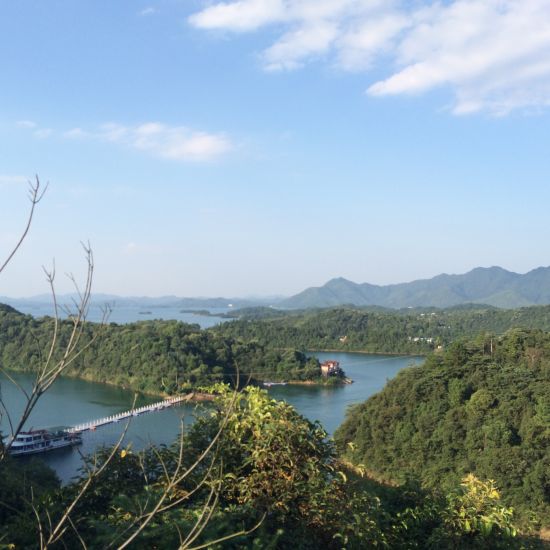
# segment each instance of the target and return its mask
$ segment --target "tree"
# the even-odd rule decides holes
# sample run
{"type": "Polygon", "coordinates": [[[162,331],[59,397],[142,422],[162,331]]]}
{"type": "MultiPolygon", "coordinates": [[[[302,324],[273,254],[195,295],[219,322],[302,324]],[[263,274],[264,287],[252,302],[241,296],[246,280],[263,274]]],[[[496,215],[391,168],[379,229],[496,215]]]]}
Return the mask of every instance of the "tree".
{"type": "MultiPolygon", "coordinates": [[[[3,375],[21,391],[25,398],[24,410],[19,418],[13,418],[0,396],[0,406],[11,427],[11,437],[6,444],[0,438],[0,468],[4,472],[21,472],[17,465],[10,461],[8,453],[12,441],[20,432],[33,409],[41,397],[93,342],[99,335],[98,331],[83,344],[82,339],[91,295],[94,266],[92,249],[89,244],[83,246],[88,270],[84,286],[81,290],[71,275],[78,297],[71,308],[64,308],[58,304],[55,289],[55,267],[51,270],[44,269],[51,291],[54,309],[54,317],[50,340],[45,351],[38,349],[35,381],[30,392],[19,386],[9,372],[2,368],[3,375]],[[67,322],[71,329],[60,338],[61,325],[67,322]],[[60,322],[60,313],[63,308],[68,320],[64,323],[60,322]]],[[[0,478],[0,496],[4,495],[3,508],[8,524],[14,525],[12,520],[23,521],[20,532],[28,543],[29,533],[36,533],[35,545],[43,550],[56,545],[71,533],[79,543],[85,545],[73,517],[92,489],[96,487],[117,456],[124,458],[127,452],[120,447],[127,430],[123,430],[117,445],[99,457],[89,458],[86,463],[85,476],[69,500],[62,500],[62,506],[55,506],[47,490],[45,501],[31,484],[29,492],[22,491],[19,495],[25,506],[9,504],[10,497],[15,495],[6,479],[13,483],[14,477],[10,475],[0,478]],[[22,508],[32,512],[33,526],[26,524],[22,508]]],[[[181,452],[171,471],[163,467],[165,475],[164,483],[150,507],[137,517],[116,544],[118,548],[124,548],[133,542],[159,514],[165,511],[176,487],[190,476],[193,471],[210,458],[225,426],[224,421],[210,443],[191,465],[185,468],[181,452]]],[[[31,205],[25,226],[19,239],[0,266],[0,274],[12,260],[24,241],[30,229],[36,207],[44,196],[47,186],[42,188],[38,175],[34,182],[29,182],[29,197],[31,205]]],[[[189,523],[189,532],[186,538],[182,538],[180,548],[190,549],[205,528],[211,516],[209,512],[216,503],[216,493],[215,489],[204,505],[200,515],[189,523]]],[[[0,544],[6,536],[16,537],[15,532],[0,532],[0,544]]],[[[187,495],[179,496],[176,501],[179,505],[187,500],[187,495]]],[[[38,483],[40,478],[49,477],[32,474],[32,480],[38,483]]],[[[225,539],[229,539],[244,532],[226,534],[225,539]]],[[[101,326],[109,313],[106,309],[101,326]]]]}

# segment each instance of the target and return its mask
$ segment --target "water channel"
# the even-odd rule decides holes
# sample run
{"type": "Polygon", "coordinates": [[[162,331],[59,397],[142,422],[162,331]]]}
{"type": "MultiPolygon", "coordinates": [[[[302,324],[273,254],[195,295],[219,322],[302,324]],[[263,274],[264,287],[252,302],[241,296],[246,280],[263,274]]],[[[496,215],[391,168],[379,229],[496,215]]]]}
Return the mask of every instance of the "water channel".
{"type": "MultiPolygon", "coordinates": [[[[286,400],[308,419],[320,421],[331,434],[343,421],[348,405],[364,400],[381,389],[399,370],[422,361],[422,357],[405,357],[374,355],[354,353],[314,353],[320,360],[337,359],[348,376],[354,380],[353,384],[336,387],[304,386],[300,385],[274,386],[268,390],[274,398],[286,400]]],[[[57,381],[41,399],[32,414],[26,426],[37,428],[75,424],[111,415],[130,409],[134,399],[133,392],[103,384],[63,377],[57,381]]],[[[192,422],[196,406],[186,404],[132,418],[124,443],[138,449],[150,444],[168,444],[175,440],[180,430],[181,422],[187,423],[192,422]]],[[[119,422],[83,434],[83,444],[77,448],[60,449],[39,456],[55,469],[64,482],[77,474],[82,462],[79,453],[92,454],[99,446],[115,444],[126,422],[119,422]]],[[[20,414],[24,401],[20,391],[6,379],[1,378],[2,397],[14,419],[20,414]]],[[[32,382],[31,375],[15,372],[14,377],[20,385],[30,389],[32,382]]],[[[136,406],[158,401],[158,397],[138,396],[136,406]]],[[[9,433],[9,423],[4,415],[0,424],[0,429],[5,433],[9,433]]]]}

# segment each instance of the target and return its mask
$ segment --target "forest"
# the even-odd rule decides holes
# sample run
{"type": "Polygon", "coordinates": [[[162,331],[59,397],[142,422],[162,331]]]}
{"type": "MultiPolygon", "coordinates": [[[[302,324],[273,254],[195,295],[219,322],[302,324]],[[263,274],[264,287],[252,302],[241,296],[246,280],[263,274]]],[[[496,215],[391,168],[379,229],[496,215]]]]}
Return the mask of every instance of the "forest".
{"type": "MultiPolygon", "coordinates": [[[[472,338],[459,338],[430,353],[424,365],[405,369],[378,394],[350,409],[333,442],[319,423],[309,421],[287,403],[271,399],[266,392],[250,384],[235,394],[234,382],[237,369],[245,380],[316,379],[320,364],[302,352],[315,337],[321,343],[333,324],[331,334],[386,346],[392,341],[416,345],[408,337],[422,326],[438,326],[431,312],[393,313],[340,309],[270,320],[236,321],[208,330],[176,321],[146,321],[124,325],[83,324],[82,353],[69,367],[68,374],[147,391],[167,393],[205,385],[216,397],[175,444],[134,451],[130,446],[99,450],[97,455],[85,458],[81,478],[62,486],[54,472],[39,462],[4,458],[0,464],[0,548],[33,548],[38,547],[65,548],[150,547],[213,548],[358,548],[544,548],[537,532],[550,524],[550,335],[542,330],[513,329],[502,335],[483,332],[472,338]],[[394,325],[393,340],[382,335],[394,325]],[[287,349],[291,335],[296,348],[287,349]]],[[[32,371],[51,336],[53,318],[36,319],[0,305],[0,361],[4,368],[32,371]]],[[[455,315],[455,330],[467,332],[469,326],[496,327],[472,309],[451,311],[445,322],[455,315]]],[[[58,348],[63,350],[71,324],[66,320],[61,326],[58,348]]]]}
{"type": "Polygon", "coordinates": [[[363,468],[343,461],[322,426],[304,418],[285,402],[272,400],[265,391],[250,386],[237,395],[226,386],[217,386],[214,406],[200,416],[181,440],[168,447],[152,447],[137,453],[129,447],[100,450],[96,457],[88,457],[82,471],[83,477],[62,488],[52,472],[37,462],[17,462],[7,459],[0,463],[0,544],[4,548],[136,548],[287,549],[363,549],[372,547],[394,549],[432,548],[543,548],[529,524],[520,531],[514,511],[502,501],[494,482],[468,474],[447,491],[429,490],[412,481],[401,485],[380,483],[368,477],[363,468]],[[104,468],[99,475],[88,474],[98,469],[104,468]]]}
{"type": "MultiPolygon", "coordinates": [[[[171,393],[217,382],[234,383],[238,370],[241,381],[316,381],[323,384],[318,361],[294,349],[277,351],[257,342],[242,342],[215,332],[201,330],[198,325],[191,325],[176,321],[143,321],[124,325],[110,324],[103,326],[91,323],[84,324],[81,345],[84,350],[66,374],[100,382],[104,382],[139,391],[154,393],[171,393]],[[85,347],[95,336],[100,336],[89,348],[85,347]]],[[[31,372],[39,362],[53,331],[54,320],[47,317],[39,319],[24,315],[7,305],[0,305],[0,365],[4,368],[31,372]]],[[[71,323],[66,321],[61,324],[60,337],[60,349],[70,333],[71,323]]]]}
{"type": "Polygon", "coordinates": [[[498,338],[480,336],[471,340],[454,342],[444,353],[430,355],[423,366],[403,370],[379,393],[363,403],[350,407],[344,422],[334,436],[340,451],[354,463],[363,464],[378,478],[402,483],[411,478],[419,480],[423,487],[448,489],[469,472],[485,479],[493,479],[502,491],[503,502],[511,506],[525,522],[534,514],[545,525],[550,525],[550,335],[544,332],[515,329],[498,338]]]}
{"type": "Polygon", "coordinates": [[[376,308],[341,307],[317,310],[286,311],[267,308],[254,308],[233,312],[232,316],[240,316],[237,320],[219,325],[211,331],[248,342],[255,341],[276,349],[291,348],[313,350],[361,351],[375,353],[423,354],[449,344],[458,338],[474,336],[481,332],[488,332],[500,335],[512,328],[550,330],[550,306],[537,306],[508,310],[473,304],[446,309],[422,308],[395,310],[376,308]]]}

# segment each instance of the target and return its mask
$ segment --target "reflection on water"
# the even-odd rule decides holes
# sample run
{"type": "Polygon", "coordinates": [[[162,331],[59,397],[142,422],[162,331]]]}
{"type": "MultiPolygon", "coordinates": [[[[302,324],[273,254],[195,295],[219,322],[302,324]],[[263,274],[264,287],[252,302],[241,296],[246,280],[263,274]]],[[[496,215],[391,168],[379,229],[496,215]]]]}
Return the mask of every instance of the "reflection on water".
{"type": "MultiPolygon", "coordinates": [[[[337,359],[348,376],[354,380],[354,384],[334,387],[306,386],[274,386],[268,390],[275,399],[284,399],[295,407],[302,414],[312,420],[319,420],[331,435],[343,420],[347,407],[351,404],[363,401],[378,391],[400,370],[412,364],[419,364],[423,359],[419,357],[403,357],[342,353],[314,353],[320,360],[337,359]]],[[[134,400],[133,392],[102,384],[67,378],[58,380],[40,400],[25,428],[67,425],[73,425],[115,414],[130,409],[134,400]]],[[[197,411],[194,405],[184,404],[178,406],[132,418],[126,436],[125,444],[129,444],[137,450],[151,444],[171,444],[180,432],[181,421],[189,425],[197,411]]],[[[117,441],[127,422],[121,421],[92,431],[84,432],[82,445],[76,448],[62,449],[39,456],[57,471],[59,476],[66,481],[77,474],[81,464],[80,454],[90,454],[103,445],[112,445],[117,441]]],[[[2,396],[13,418],[17,418],[21,413],[24,401],[20,392],[8,380],[0,377],[2,396]]],[[[13,377],[25,388],[31,388],[32,376],[16,372],[13,377]]],[[[136,407],[158,401],[158,397],[137,396],[136,407]]],[[[0,429],[5,433],[9,433],[9,424],[5,415],[0,422],[0,429]]]]}

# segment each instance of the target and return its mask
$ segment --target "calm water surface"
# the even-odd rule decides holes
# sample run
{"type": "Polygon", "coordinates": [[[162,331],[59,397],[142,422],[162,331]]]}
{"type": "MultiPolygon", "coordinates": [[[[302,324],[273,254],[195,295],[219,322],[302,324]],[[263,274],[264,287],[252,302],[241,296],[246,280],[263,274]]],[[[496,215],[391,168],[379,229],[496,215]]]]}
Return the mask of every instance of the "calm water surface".
{"type": "MultiPolygon", "coordinates": [[[[348,376],[354,380],[354,384],[336,387],[296,386],[277,386],[270,388],[269,392],[274,398],[283,399],[292,404],[302,414],[312,420],[319,420],[331,435],[343,420],[347,407],[351,404],[363,401],[378,391],[400,370],[408,366],[422,362],[422,357],[403,357],[345,353],[314,353],[320,360],[337,359],[348,376]]],[[[62,425],[72,425],[107,416],[130,409],[134,398],[133,392],[101,384],[66,378],[57,381],[39,402],[26,426],[38,428],[62,425]]],[[[183,405],[133,418],[129,426],[125,443],[140,449],[149,444],[169,444],[176,438],[180,430],[181,422],[191,423],[197,408],[192,405],[183,405]]],[[[76,448],[61,449],[40,455],[58,474],[65,481],[78,474],[81,463],[79,451],[85,454],[93,453],[98,447],[115,443],[126,423],[118,422],[83,434],[83,445],[76,448]]],[[[14,417],[22,411],[23,399],[19,391],[4,378],[0,378],[2,393],[5,402],[14,417]]],[[[32,377],[18,372],[15,376],[19,384],[29,388],[32,383],[32,377]]],[[[154,402],[160,398],[139,396],[136,406],[154,402]]],[[[0,423],[0,429],[5,433],[9,432],[8,420],[4,416],[0,423]]]]}
{"type": "MultiPolygon", "coordinates": [[[[130,306],[121,306],[113,303],[109,304],[112,310],[107,321],[122,324],[153,319],[176,320],[194,324],[198,324],[203,328],[209,328],[215,325],[228,320],[214,315],[229,312],[229,308],[205,308],[212,314],[208,316],[189,311],[183,312],[181,307],[152,307],[142,306],[138,307],[130,306]]],[[[19,305],[15,308],[21,312],[36,317],[53,316],[53,309],[51,305],[45,305],[25,306],[19,305]]],[[[102,307],[92,303],[89,309],[87,320],[93,322],[101,322],[103,315],[103,311],[102,307]]]]}
{"type": "Polygon", "coordinates": [[[322,362],[331,359],[338,360],[349,378],[355,380],[353,384],[334,387],[310,386],[273,386],[269,391],[274,398],[283,399],[294,406],[302,414],[312,420],[319,420],[331,435],[344,420],[346,410],[349,405],[363,401],[383,388],[386,382],[393,377],[402,369],[408,366],[417,365],[423,362],[424,358],[419,356],[386,356],[356,353],[325,353],[317,352],[313,354],[322,362]]]}
{"type": "MultiPolygon", "coordinates": [[[[108,416],[131,409],[135,396],[133,392],[98,383],[89,382],[70,378],[60,378],[40,399],[25,427],[36,428],[73,425],[108,416]]],[[[133,417],[127,431],[125,443],[137,449],[142,448],[151,443],[160,444],[171,444],[180,431],[181,422],[190,423],[196,408],[192,405],[181,405],[157,412],[133,417]]],[[[65,481],[78,474],[81,463],[80,453],[91,454],[99,447],[116,443],[126,425],[126,420],[96,429],[98,430],[83,432],[83,444],[77,447],[60,449],[36,456],[40,457],[57,471],[59,476],[65,481]]],[[[24,402],[22,395],[6,378],[0,376],[2,395],[8,409],[15,419],[21,413],[24,402]]],[[[32,384],[32,375],[20,373],[10,373],[20,385],[28,389],[32,384]]],[[[158,401],[160,397],[138,396],[135,407],[158,401]]],[[[5,415],[0,422],[0,428],[3,433],[9,433],[9,423],[5,415]]]]}

